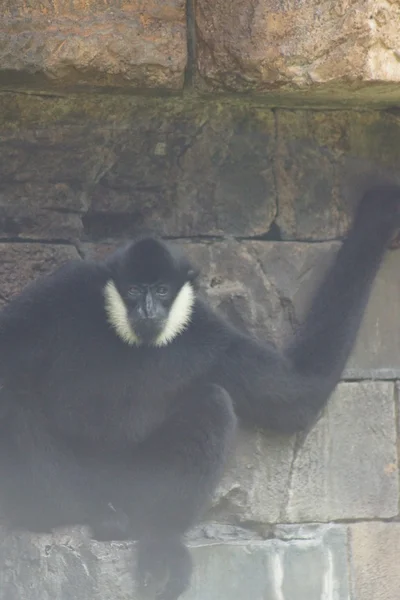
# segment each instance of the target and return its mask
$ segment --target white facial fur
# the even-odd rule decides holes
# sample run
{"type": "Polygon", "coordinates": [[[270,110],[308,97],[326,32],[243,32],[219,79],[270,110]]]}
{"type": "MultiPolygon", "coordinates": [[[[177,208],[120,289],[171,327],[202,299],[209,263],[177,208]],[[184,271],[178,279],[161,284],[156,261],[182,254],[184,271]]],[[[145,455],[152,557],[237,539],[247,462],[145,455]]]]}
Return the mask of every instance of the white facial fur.
{"type": "MultiPolygon", "coordinates": [[[[163,329],[152,345],[159,347],[166,346],[176,337],[184,331],[189,324],[192,314],[195,298],[195,294],[192,285],[187,281],[179,291],[174,300],[171,306],[166,323],[163,329]]],[[[137,346],[141,345],[141,341],[133,329],[129,321],[127,308],[113,280],[109,280],[104,288],[105,308],[109,321],[119,337],[127,344],[137,346]]]]}

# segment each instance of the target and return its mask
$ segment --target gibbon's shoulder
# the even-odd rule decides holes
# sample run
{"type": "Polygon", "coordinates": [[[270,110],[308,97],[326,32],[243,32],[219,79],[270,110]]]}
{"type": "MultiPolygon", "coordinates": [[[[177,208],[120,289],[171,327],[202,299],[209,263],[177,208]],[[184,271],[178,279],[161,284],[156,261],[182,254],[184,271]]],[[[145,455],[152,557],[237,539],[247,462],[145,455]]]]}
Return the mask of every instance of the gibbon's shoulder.
{"type": "Polygon", "coordinates": [[[97,298],[102,300],[103,288],[109,277],[108,270],[102,263],[77,259],[64,264],[57,268],[53,272],[40,276],[34,281],[29,283],[4,306],[0,313],[0,320],[16,316],[27,318],[30,313],[45,310],[55,306],[71,307],[86,301],[92,302],[97,298]]]}

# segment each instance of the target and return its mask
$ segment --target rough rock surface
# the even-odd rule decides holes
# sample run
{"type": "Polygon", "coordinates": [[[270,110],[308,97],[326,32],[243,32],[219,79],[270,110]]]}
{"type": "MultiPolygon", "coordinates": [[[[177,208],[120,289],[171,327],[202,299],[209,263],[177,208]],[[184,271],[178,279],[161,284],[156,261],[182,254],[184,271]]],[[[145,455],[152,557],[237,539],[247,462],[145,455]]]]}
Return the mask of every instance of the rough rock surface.
{"type": "MultiPolygon", "coordinates": [[[[320,600],[322,593],[325,600],[347,600],[349,587],[346,559],[347,534],[344,527],[330,525],[321,527],[286,527],[276,532],[277,539],[265,541],[254,539],[239,539],[235,541],[199,540],[192,546],[195,569],[191,588],[181,600],[240,600],[245,597],[254,598],[283,598],[287,600],[320,600]]],[[[0,571],[0,600],[90,600],[95,598],[99,600],[125,600],[134,597],[134,551],[131,545],[90,543],[80,532],[39,538],[28,536],[3,537],[0,543],[0,557],[4,566],[0,571]]]]}
{"type": "Polygon", "coordinates": [[[354,597],[358,600],[398,600],[400,585],[400,572],[398,568],[400,553],[400,523],[389,523],[377,522],[375,523],[364,523],[354,524],[350,527],[351,551],[351,565],[354,597]]]}
{"type": "Polygon", "coordinates": [[[361,383],[341,383],[333,396],[324,415],[306,438],[278,438],[267,433],[241,432],[237,446],[226,474],[215,496],[212,515],[230,520],[233,516],[243,523],[250,522],[266,523],[277,522],[326,522],[331,520],[385,518],[397,516],[399,486],[396,443],[394,393],[393,384],[384,382],[365,382],[361,383]]]}
{"type": "Polygon", "coordinates": [[[0,127],[4,123],[0,145],[0,237],[64,239],[124,237],[149,228],[163,235],[179,236],[218,235],[258,236],[267,233],[276,215],[276,202],[273,157],[275,146],[275,121],[272,112],[255,110],[249,114],[242,106],[208,107],[147,100],[137,103],[104,101],[95,107],[89,100],[87,104],[78,101],[71,106],[62,100],[39,103],[44,111],[55,110],[54,122],[36,122],[44,117],[39,108],[31,122],[22,123],[17,128],[13,117],[25,109],[4,96],[0,97],[0,127]],[[73,124],[75,110],[79,116],[73,124]]]}
{"type": "Polygon", "coordinates": [[[288,240],[314,241],[340,238],[348,228],[359,193],[354,191],[364,186],[369,172],[397,177],[400,157],[400,121],[397,114],[370,112],[354,114],[349,111],[322,112],[271,110],[244,101],[202,102],[101,97],[42,98],[0,93],[0,239],[94,240],[124,238],[146,229],[172,237],[258,237],[288,240]]]}
{"type": "Polygon", "coordinates": [[[267,0],[199,0],[195,2],[182,0],[73,0],[44,0],[40,3],[27,0],[1,0],[2,29],[0,35],[0,86],[7,90],[24,89],[61,93],[91,89],[142,93],[150,91],[178,92],[185,87],[191,89],[193,80],[201,91],[236,92],[254,92],[271,104],[323,105],[356,104],[385,105],[399,101],[400,62],[399,58],[400,36],[398,25],[400,10],[398,3],[373,0],[314,0],[310,2],[267,0]]]}
{"type": "Polygon", "coordinates": [[[0,85],[9,88],[22,86],[37,89],[77,89],[91,87],[179,90],[183,85],[187,56],[185,0],[132,0],[114,2],[109,0],[77,0],[73,2],[48,0],[39,3],[26,0],[2,0],[0,4],[2,27],[0,34],[0,85]]]}
{"type": "Polygon", "coordinates": [[[197,47],[197,65],[204,89],[265,93],[284,99],[331,104],[340,99],[359,101],[366,98],[372,101],[382,100],[381,94],[388,100],[399,99],[400,64],[399,59],[400,32],[398,27],[400,8],[397,2],[378,2],[374,0],[359,0],[347,1],[315,0],[305,2],[290,0],[283,2],[276,0],[233,0],[228,3],[223,0],[197,0],[196,5],[197,47]]]}

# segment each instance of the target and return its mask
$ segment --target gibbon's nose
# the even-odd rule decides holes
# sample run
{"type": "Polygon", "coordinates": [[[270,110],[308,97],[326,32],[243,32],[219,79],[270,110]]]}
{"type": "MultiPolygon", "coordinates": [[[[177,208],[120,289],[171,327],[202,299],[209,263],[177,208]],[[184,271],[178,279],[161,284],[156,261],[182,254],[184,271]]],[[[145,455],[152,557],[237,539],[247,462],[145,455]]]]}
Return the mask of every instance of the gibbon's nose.
{"type": "Polygon", "coordinates": [[[156,317],[156,312],[151,291],[147,292],[144,304],[144,314],[146,319],[155,319],[156,317]]]}

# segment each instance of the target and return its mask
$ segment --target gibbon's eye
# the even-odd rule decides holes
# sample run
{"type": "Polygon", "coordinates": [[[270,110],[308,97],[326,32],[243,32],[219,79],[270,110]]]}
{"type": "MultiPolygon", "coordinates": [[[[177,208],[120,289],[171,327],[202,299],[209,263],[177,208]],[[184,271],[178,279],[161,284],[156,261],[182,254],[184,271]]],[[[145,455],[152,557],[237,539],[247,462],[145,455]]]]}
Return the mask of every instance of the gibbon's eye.
{"type": "Polygon", "coordinates": [[[157,285],[156,291],[157,295],[161,296],[165,296],[168,294],[169,290],[169,288],[165,285],[159,285],[158,287],[157,285]]]}
{"type": "Polygon", "coordinates": [[[137,286],[131,286],[128,290],[128,295],[132,297],[137,297],[139,296],[141,292],[139,287],[137,286]]]}

